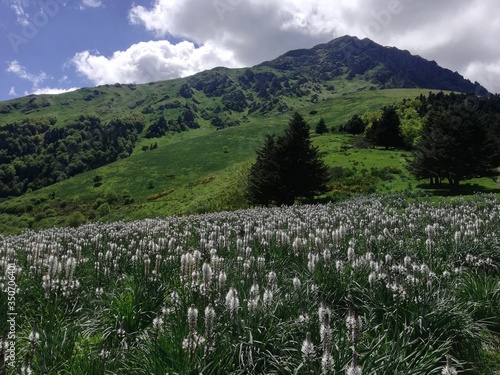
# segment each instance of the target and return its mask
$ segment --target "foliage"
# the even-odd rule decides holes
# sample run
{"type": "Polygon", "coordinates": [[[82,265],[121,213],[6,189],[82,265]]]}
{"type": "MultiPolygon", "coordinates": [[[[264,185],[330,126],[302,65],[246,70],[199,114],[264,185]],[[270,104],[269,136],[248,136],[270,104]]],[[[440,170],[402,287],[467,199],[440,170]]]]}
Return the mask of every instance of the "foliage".
{"type": "Polygon", "coordinates": [[[454,97],[447,102],[436,106],[428,113],[427,120],[422,130],[421,138],[417,144],[414,159],[410,163],[411,170],[418,178],[429,178],[433,183],[437,183],[443,178],[447,178],[451,189],[456,189],[462,180],[482,176],[494,176],[498,173],[497,169],[500,165],[500,142],[493,134],[500,130],[500,111],[489,114],[490,110],[487,105],[498,99],[485,100],[476,107],[470,107],[465,97],[454,97]]]}
{"type": "Polygon", "coordinates": [[[319,157],[317,148],[313,147],[310,140],[309,127],[301,115],[295,112],[289,122],[288,127],[283,135],[279,137],[267,136],[264,146],[257,153],[257,159],[250,169],[249,180],[249,201],[253,204],[262,204],[267,205],[271,203],[280,204],[293,204],[294,200],[299,197],[310,198],[325,191],[328,180],[328,173],[326,167],[319,157]]]}
{"type": "Polygon", "coordinates": [[[364,133],[366,126],[366,125],[362,118],[358,115],[353,115],[353,117],[343,125],[341,130],[345,131],[348,133],[355,135],[364,133]]]}
{"type": "Polygon", "coordinates": [[[322,118],[321,117],[317,124],[315,130],[316,133],[321,135],[322,134],[326,133],[328,130],[325,120],[322,118]]]}
{"type": "Polygon", "coordinates": [[[96,212],[99,217],[101,217],[105,216],[109,214],[111,210],[110,206],[108,202],[104,202],[97,208],[96,212]]]}
{"type": "Polygon", "coordinates": [[[60,181],[85,171],[94,169],[117,160],[120,154],[131,154],[143,126],[143,118],[131,116],[113,120],[103,124],[99,118],[91,116],[81,116],[71,121],[66,127],[51,127],[46,118],[33,121],[28,119],[18,123],[6,125],[0,128],[0,138],[2,146],[0,150],[0,197],[5,197],[11,195],[20,195],[29,189],[35,190],[60,181]]]}
{"type": "MultiPolygon", "coordinates": [[[[0,282],[6,284],[13,279],[16,286],[16,361],[4,371],[8,375],[24,372],[74,374],[270,374],[347,373],[353,367],[365,374],[404,374],[423,375],[445,373],[445,368],[468,375],[491,374],[499,368],[498,328],[500,321],[499,248],[500,202],[492,196],[431,201],[417,195],[365,196],[335,204],[264,208],[203,215],[106,224],[91,223],[75,228],[53,229],[40,232],[28,231],[19,236],[0,236],[0,282]]],[[[8,293],[1,293],[0,311],[7,312],[8,293]]],[[[9,330],[7,318],[0,321],[0,331],[9,330]]]]}
{"type": "Polygon", "coordinates": [[[391,107],[384,107],[382,111],[382,115],[381,119],[374,122],[370,128],[367,127],[366,138],[375,145],[385,147],[387,150],[389,147],[396,148],[402,148],[405,144],[401,130],[401,125],[399,117],[394,107],[390,106],[391,107]]]}
{"type": "MultiPolygon", "coordinates": [[[[95,213],[91,203],[103,195],[103,189],[94,187],[93,179],[97,173],[104,178],[101,182],[104,189],[111,188],[118,192],[128,190],[130,196],[113,205],[113,220],[146,218],[173,214],[182,215],[246,207],[245,199],[238,205],[224,205],[226,199],[220,200],[221,193],[232,185],[236,175],[230,168],[243,162],[252,163],[255,159],[255,150],[261,146],[265,133],[279,133],[285,128],[290,115],[286,113],[269,116],[256,113],[252,115],[235,117],[241,119],[241,125],[218,131],[210,128],[209,120],[201,120],[202,128],[182,133],[169,133],[169,136],[153,140],[139,139],[133,153],[128,157],[101,167],[97,170],[85,172],[48,187],[5,200],[0,202],[0,232],[5,233],[18,233],[27,228],[31,218],[37,214],[41,201],[55,211],[56,215],[34,223],[32,228],[39,229],[64,225],[72,210],[79,210],[88,220],[95,213]],[[174,189],[173,193],[157,204],[148,204],[147,197],[155,192],[145,189],[149,177],[154,177],[159,190],[174,189]],[[218,177],[208,188],[193,189],[186,185],[191,182],[210,175],[218,177]],[[138,152],[144,144],[150,147],[155,141],[159,147],[153,152],[138,152]],[[230,148],[229,155],[222,152],[224,145],[230,148]]],[[[334,201],[345,195],[344,186],[348,192],[357,179],[362,185],[360,191],[371,191],[392,192],[414,187],[419,183],[407,171],[405,160],[408,156],[394,150],[352,148],[358,139],[346,134],[334,133],[312,138],[313,144],[319,148],[320,155],[329,167],[342,166],[353,170],[355,175],[349,184],[338,183],[334,194],[328,194],[334,201]],[[363,169],[370,171],[372,167],[380,169],[387,165],[404,171],[389,182],[378,181],[373,184],[360,174],[363,169]]],[[[308,103],[305,107],[290,99],[289,104],[298,108],[310,124],[316,124],[322,116],[329,126],[336,129],[356,113],[375,111],[380,107],[402,102],[404,98],[416,97],[423,93],[423,102],[427,97],[427,91],[416,89],[361,91],[351,94],[339,95],[332,99],[323,99],[313,105],[308,103]]],[[[114,90],[121,94],[121,100],[141,100],[141,93],[153,94],[169,89],[168,85],[157,84],[137,85],[137,91],[131,91],[123,84],[120,89],[113,86],[100,88],[99,100],[116,96],[114,90]]],[[[495,192],[498,187],[492,179],[471,180],[469,192],[484,190],[495,192]]],[[[102,122],[125,115],[111,110],[98,112],[102,122]]],[[[184,109],[185,103],[179,102],[180,107],[165,110],[165,115],[175,119],[184,109]]],[[[57,126],[64,125],[72,112],[60,111],[58,115],[57,126]]],[[[357,90],[356,80],[348,82],[350,86],[339,85],[336,90],[357,90]]],[[[87,113],[87,107],[78,107],[76,100],[74,105],[65,109],[87,113]]],[[[166,90],[170,96],[167,100],[158,95],[155,101],[172,102],[177,98],[166,90]]],[[[154,115],[146,116],[146,124],[158,117],[154,115]]],[[[52,100],[57,103],[63,96],[54,96],[52,100]]],[[[201,93],[194,90],[197,98],[202,101],[201,93]]],[[[78,96],[76,91],[67,95],[78,96]]],[[[240,116],[233,112],[231,116],[240,116]]]]}
{"type": "Polygon", "coordinates": [[[167,122],[164,116],[160,116],[149,126],[146,132],[145,137],[148,138],[152,138],[161,137],[165,135],[168,130],[168,127],[167,122]]]}
{"type": "Polygon", "coordinates": [[[67,221],[67,225],[71,227],[77,227],[83,224],[86,220],[82,213],[78,211],[75,211],[69,216],[67,221]]]}

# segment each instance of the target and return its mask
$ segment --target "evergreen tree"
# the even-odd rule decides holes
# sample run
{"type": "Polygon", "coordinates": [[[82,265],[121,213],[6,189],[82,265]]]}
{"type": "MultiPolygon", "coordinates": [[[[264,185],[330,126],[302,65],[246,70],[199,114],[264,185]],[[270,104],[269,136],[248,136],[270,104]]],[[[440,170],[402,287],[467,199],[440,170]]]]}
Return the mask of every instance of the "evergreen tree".
{"type": "Polygon", "coordinates": [[[328,129],[327,128],[325,121],[323,118],[321,118],[316,126],[315,130],[317,134],[321,134],[319,135],[326,133],[328,129]]]}
{"type": "Polygon", "coordinates": [[[491,138],[489,132],[489,126],[479,112],[469,109],[464,103],[449,108],[439,107],[430,112],[422,130],[422,136],[416,147],[415,156],[410,165],[410,169],[417,178],[429,178],[432,184],[439,182],[443,177],[449,180],[450,190],[457,190],[460,181],[477,177],[485,177],[497,174],[497,168],[500,162],[497,140],[491,138]]]}
{"type": "Polygon", "coordinates": [[[354,115],[351,119],[347,121],[343,127],[344,130],[349,133],[354,135],[358,134],[362,134],[365,131],[366,125],[359,115],[354,115]]]}
{"type": "Polygon", "coordinates": [[[266,206],[277,200],[277,193],[276,189],[279,184],[279,166],[277,156],[276,142],[274,136],[267,135],[264,144],[257,152],[256,162],[250,168],[248,183],[248,199],[250,204],[262,204],[266,206]]]}
{"type": "Polygon", "coordinates": [[[378,121],[373,124],[373,131],[374,143],[387,149],[390,147],[398,148],[399,147],[403,147],[405,144],[404,138],[403,138],[400,126],[400,120],[395,108],[393,107],[385,107],[383,110],[382,118],[378,121]]]}
{"type": "Polygon", "coordinates": [[[250,203],[267,205],[270,203],[291,205],[297,197],[310,198],[325,191],[328,180],[328,172],[327,168],[319,157],[317,149],[311,145],[309,127],[300,114],[294,113],[284,134],[276,139],[268,135],[262,149],[258,150],[256,163],[251,168],[249,178],[249,197],[250,203]]]}

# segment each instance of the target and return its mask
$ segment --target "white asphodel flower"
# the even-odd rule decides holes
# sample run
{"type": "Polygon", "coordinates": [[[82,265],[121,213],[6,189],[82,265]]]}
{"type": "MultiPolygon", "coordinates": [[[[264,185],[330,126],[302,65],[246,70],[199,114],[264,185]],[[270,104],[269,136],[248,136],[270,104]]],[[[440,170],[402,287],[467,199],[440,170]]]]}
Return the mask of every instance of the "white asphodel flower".
{"type": "Polygon", "coordinates": [[[294,277],[293,280],[293,285],[296,291],[299,292],[301,288],[301,284],[302,286],[300,279],[298,277],[294,277]]]}
{"type": "Polygon", "coordinates": [[[451,357],[450,355],[446,355],[446,364],[444,368],[442,369],[441,374],[442,375],[457,375],[458,372],[457,371],[452,365],[451,357]]]}
{"type": "Polygon", "coordinates": [[[306,337],[303,342],[302,344],[301,351],[304,362],[308,362],[314,359],[315,355],[315,351],[314,346],[311,339],[311,333],[307,331],[306,337]]]}
{"type": "Polygon", "coordinates": [[[38,332],[37,332],[35,328],[28,336],[28,338],[29,342],[33,345],[37,343],[39,340],[40,336],[38,332]]]}
{"type": "Polygon", "coordinates": [[[323,354],[321,362],[322,372],[322,374],[330,374],[333,372],[334,364],[334,360],[330,352],[326,350],[323,354]]]}
{"type": "Polygon", "coordinates": [[[362,375],[362,371],[361,367],[360,367],[356,365],[351,364],[346,371],[346,375],[362,375]]]}
{"type": "Polygon", "coordinates": [[[187,313],[189,328],[190,332],[193,332],[195,330],[197,322],[198,316],[198,311],[193,303],[188,309],[188,315],[187,313]]]}
{"type": "Polygon", "coordinates": [[[207,336],[211,335],[212,334],[215,320],[215,311],[211,303],[205,309],[205,327],[207,336]]]}
{"type": "Polygon", "coordinates": [[[226,307],[229,311],[231,316],[234,317],[237,312],[240,306],[239,301],[238,294],[235,288],[231,287],[226,295],[226,307]]]}

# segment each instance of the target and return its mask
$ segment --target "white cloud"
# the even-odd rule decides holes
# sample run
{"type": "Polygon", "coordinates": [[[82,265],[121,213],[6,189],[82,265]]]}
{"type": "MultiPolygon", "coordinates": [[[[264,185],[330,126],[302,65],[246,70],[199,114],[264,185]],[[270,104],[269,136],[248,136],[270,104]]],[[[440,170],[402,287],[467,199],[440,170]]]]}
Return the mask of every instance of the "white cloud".
{"type": "Polygon", "coordinates": [[[93,8],[97,8],[103,6],[103,4],[101,0],[83,0],[80,9],[84,9],[87,7],[93,8]]]}
{"type": "Polygon", "coordinates": [[[471,80],[476,81],[482,84],[488,91],[496,93],[500,93],[500,60],[496,61],[498,62],[488,63],[480,62],[478,61],[470,63],[464,73],[465,76],[470,77],[471,80]]]}
{"type": "Polygon", "coordinates": [[[29,24],[29,17],[25,9],[29,6],[28,5],[26,0],[11,0],[10,2],[10,6],[16,15],[18,23],[19,23],[24,26],[25,25],[29,24]]]}
{"type": "Polygon", "coordinates": [[[38,88],[33,91],[30,93],[25,92],[25,95],[32,94],[38,95],[43,94],[50,94],[55,95],[69,92],[74,91],[79,89],[78,87],[68,88],[70,89],[55,88],[46,87],[42,88],[38,88]]]}
{"type": "Polygon", "coordinates": [[[116,51],[111,57],[107,57],[87,51],[79,52],[71,59],[78,72],[86,77],[97,85],[109,83],[141,83],[187,76],[203,70],[218,66],[234,66],[238,64],[231,52],[210,43],[197,47],[191,42],[184,41],[177,44],[173,44],[166,40],[143,42],[133,45],[125,51],[116,51]]]}
{"type": "Polygon", "coordinates": [[[367,37],[381,44],[394,46],[436,61],[444,67],[458,71],[472,80],[479,75],[470,73],[478,69],[476,61],[486,61],[487,74],[491,73],[495,82],[500,76],[497,71],[500,46],[497,42],[500,31],[500,8],[495,0],[418,0],[313,0],[309,1],[295,0],[219,0],[202,1],[196,0],[155,0],[150,7],[135,5],[130,9],[129,18],[131,23],[142,26],[159,37],[170,36],[193,41],[200,45],[210,44],[225,52],[232,51],[235,59],[245,65],[252,65],[275,57],[291,49],[311,47],[345,34],[367,37]]]}
{"type": "MultiPolygon", "coordinates": [[[[38,74],[32,74],[23,66],[16,60],[9,62],[6,72],[14,74],[21,79],[28,81],[32,84],[32,89],[29,91],[25,91],[24,95],[36,94],[34,95],[43,94],[58,94],[73,91],[78,89],[78,87],[68,88],[62,88],[42,87],[41,85],[47,80],[51,78],[45,72],[41,72],[38,74]]],[[[9,94],[11,96],[17,96],[17,94],[14,87],[11,87],[9,94]]],[[[67,77],[65,75],[60,81],[60,83],[67,81],[67,77]]]]}
{"type": "Polygon", "coordinates": [[[28,81],[32,83],[35,88],[38,88],[40,84],[41,84],[50,77],[44,72],[40,72],[39,74],[35,74],[29,73],[27,69],[20,64],[17,60],[13,60],[8,63],[8,67],[6,71],[16,75],[20,78],[28,81]]]}

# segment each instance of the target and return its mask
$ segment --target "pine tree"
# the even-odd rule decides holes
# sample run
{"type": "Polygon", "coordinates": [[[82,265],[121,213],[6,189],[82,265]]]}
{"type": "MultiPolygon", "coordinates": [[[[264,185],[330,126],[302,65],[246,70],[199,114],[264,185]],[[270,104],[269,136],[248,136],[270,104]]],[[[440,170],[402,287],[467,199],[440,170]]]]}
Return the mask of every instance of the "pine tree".
{"type": "Polygon", "coordinates": [[[328,169],[319,157],[317,148],[313,147],[310,140],[310,131],[308,125],[300,114],[294,113],[284,134],[276,139],[268,135],[265,144],[257,153],[256,163],[251,168],[249,178],[249,203],[267,205],[271,203],[289,205],[294,203],[295,199],[299,197],[310,198],[325,191],[328,180],[328,169]]]}
{"type": "Polygon", "coordinates": [[[428,118],[422,129],[422,136],[416,147],[415,156],[410,165],[411,172],[418,178],[429,178],[432,185],[444,178],[448,179],[450,190],[457,190],[460,181],[472,178],[492,176],[496,175],[500,157],[496,142],[488,135],[488,125],[477,111],[472,111],[462,104],[449,108],[439,107],[429,113],[428,118]]]}
{"type": "Polygon", "coordinates": [[[343,127],[345,131],[349,133],[354,135],[358,134],[362,134],[365,131],[366,125],[359,115],[353,115],[353,117],[345,123],[344,127],[343,127]]]}
{"type": "Polygon", "coordinates": [[[382,117],[379,121],[375,121],[367,135],[367,137],[373,144],[387,148],[391,147],[397,148],[400,147],[404,147],[405,143],[401,130],[399,117],[394,107],[384,107],[382,117]]]}
{"type": "Polygon", "coordinates": [[[271,202],[276,201],[276,188],[279,184],[279,165],[277,161],[276,146],[275,136],[267,135],[264,144],[257,152],[256,162],[250,168],[248,183],[248,201],[252,204],[261,204],[268,206],[271,202]]]}
{"type": "Polygon", "coordinates": [[[315,130],[317,134],[321,134],[319,135],[326,133],[328,129],[327,128],[325,120],[322,118],[321,118],[316,126],[315,130]]]}

